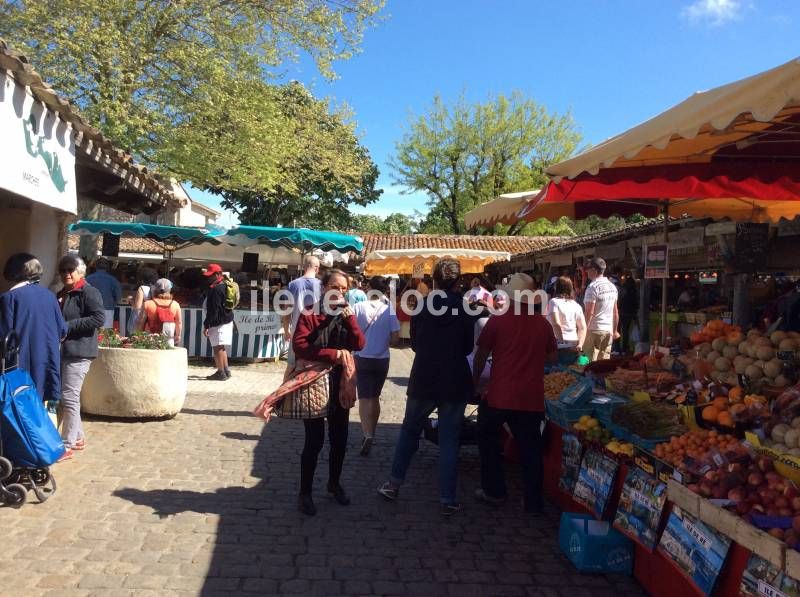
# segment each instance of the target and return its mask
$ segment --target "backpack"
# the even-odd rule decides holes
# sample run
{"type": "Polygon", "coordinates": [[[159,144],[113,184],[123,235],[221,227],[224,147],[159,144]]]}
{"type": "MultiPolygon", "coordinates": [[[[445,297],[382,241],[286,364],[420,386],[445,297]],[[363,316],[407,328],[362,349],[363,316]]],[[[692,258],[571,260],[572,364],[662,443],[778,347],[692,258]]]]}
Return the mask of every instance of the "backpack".
{"type": "Polygon", "coordinates": [[[149,333],[163,333],[165,323],[175,323],[175,317],[170,308],[175,301],[171,301],[168,305],[164,306],[160,304],[154,299],[148,299],[156,305],[156,316],[155,329],[150,325],[150,321],[147,322],[147,326],[149,333]]]}
{"type": "Polygon", "coordinates": [[[225,300],[224,305],[225,309],[230,310],[234,309],[240,304],[240,293],[239,286],[235,281],[228,277],[224,277],[225,291],[225,300]]]}

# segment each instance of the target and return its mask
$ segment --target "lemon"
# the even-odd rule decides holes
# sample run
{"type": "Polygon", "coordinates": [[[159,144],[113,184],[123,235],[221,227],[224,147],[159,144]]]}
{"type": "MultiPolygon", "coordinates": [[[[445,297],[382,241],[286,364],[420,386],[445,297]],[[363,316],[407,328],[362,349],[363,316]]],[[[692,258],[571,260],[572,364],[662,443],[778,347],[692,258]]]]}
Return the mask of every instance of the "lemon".
{"type": "Polygon", "coordinates": [[[578,422],[584,424],[588,422],[592,417],[588,415],[584,415],[579,418],[578,422]]]}
{"type": "Polygon", "coordinates": [[[597,419],[589,418],[589,419],[586,423],[587,427],[590,428],[596,428],[599,426],[599,422],[597,419]]]}

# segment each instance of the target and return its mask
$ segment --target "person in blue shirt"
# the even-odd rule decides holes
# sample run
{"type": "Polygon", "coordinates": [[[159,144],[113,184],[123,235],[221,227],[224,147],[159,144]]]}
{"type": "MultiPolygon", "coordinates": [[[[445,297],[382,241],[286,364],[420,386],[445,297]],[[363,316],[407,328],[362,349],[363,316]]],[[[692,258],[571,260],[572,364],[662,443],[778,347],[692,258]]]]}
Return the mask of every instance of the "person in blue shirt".
{"type": "Polygon", "coordinates": [[[27,253],[19,253],[9,257],[3,270],[3,276],[12,286],[10,290],[0,295],[0,337],[5,337],[11,330],[15,331],[19,339],[18,367],[30,373],[39,395],[43,401],[59,401],[61,396],[61,341],[67,336],[67,327],[55,294],[38,285],[44,269],[36,257],[27,253]]]}
{"type": "Polygon", "coordinates": [[[86,281],[100,292],[103,301],[103,305],[106,310],[112,309],[120,302],[122,293],[120,282],[115,277],[108,273],[110,263],[107,259],[101,258],[95,262],[95,272],[86,277],[86,281]]]}
{"type": "Polygon", "coordinates": [[[353,306],[359,303],[367,301],[367,295],[360,287],[360,279],[354,275],[349,278],[349,289],[345,294],[345,299],[350,306],[353,306]]]}

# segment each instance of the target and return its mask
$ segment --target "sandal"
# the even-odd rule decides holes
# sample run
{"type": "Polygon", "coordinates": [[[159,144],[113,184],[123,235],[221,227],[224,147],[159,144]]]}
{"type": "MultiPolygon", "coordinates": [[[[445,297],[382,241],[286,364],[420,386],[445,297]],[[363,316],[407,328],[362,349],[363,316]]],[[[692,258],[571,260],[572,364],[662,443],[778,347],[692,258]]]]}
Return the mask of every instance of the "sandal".
{"type": "Polygon", "coordinates": [[[399,488],[393,487],[391,483],[387,481],[387,482],[377,489],[378,493],[384,498],[389,501],[396,501],[398,497],[399,493],[399,488]]]}
{"type": "Polygon", "coordinates": [[[66,448],[64,454],[55,462],[58,463],[71,459],[73,456],[73,452],[71,448],[66,448]]]}
{"type": "Polygon", "coordinates": [[[363,437],[360,453],[361,456],[368,456],[370,452],[374,439],[371,437],[363,437]]]}
{"type": "Polygon", "coordinates": [[[84,450],[86,447],[86,442],[84,438],[77,440],[71,447],[72,450],[84,450]]]}

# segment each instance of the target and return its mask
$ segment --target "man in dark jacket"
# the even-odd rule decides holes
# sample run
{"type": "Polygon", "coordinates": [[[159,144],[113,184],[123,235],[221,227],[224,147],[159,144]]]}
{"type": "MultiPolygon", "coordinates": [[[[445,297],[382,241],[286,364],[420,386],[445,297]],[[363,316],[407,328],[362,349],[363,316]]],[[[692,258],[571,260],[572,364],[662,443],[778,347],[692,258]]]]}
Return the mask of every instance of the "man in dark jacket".
{"type": "Polygon", "coordinates": [[[226,297],[227,293],[221,266],[217,264],[211,264],[203,271],[209,282],[209,289],[206,296],[205,309],[206,313],[203,323],[204,335],[208,337],[213,350],[214,359],[217,370],[205,379],[211,380],[225,381],[232,376],[229,368],[226,347],[232,344],[233,324],[233,310],[226,308],[226,297]]]}
{"type": "Polygon", "coordinates": [[[404,419],[395,452],[390,479],[377,491],[387,499],[395,501],[414,453],[418,447],[418,439],[431,413],[438,409],[438,442],[440,450],[440,498],[442,514],[447,516],[461,510],[456,495],[457,463],[461,430],[466,404],[473,394],[472,378],[467,357],[473,351],[473,318],[466,312],[463,298],[456,290],[460,275],[460,265],[457,260],[443,259],[436,264],[433,272],[434,290],[424,299],[422,311],[411,319],[411,346],[415,353],[407,391],[408,399],[404,419]]]}
{"type": "Polygon", "coordinates": [[[101,294],[106,314],[104,327],[111,327],[113,324],[113,311],[116,305],[120,302],[122,293],[121,286],[118,280],[112,275],[108,271],[111,265],[109,261],[104,258],[99,258],[95,264],[95,272],[86,276],[87,283],[97,289],[101,294]]]}
{"type": "Polygon", "coordinates": [[[97,332],[104,325],[105,313],[101,293],[85,281],[86,265],[80,258],[68,254],[60,260],[58,268],[63,286],[57,297],[67,326],[67,335],[62,345],[61,379],[62,391],[61,403],[62,421],[62,437],[68,449],[62,459],[71,457],[73,450],[82,450],[85,446],[85,437],[80,416],[80,397],[83,381],[93,360],[98,354],[98,345],[97,332]]]}

